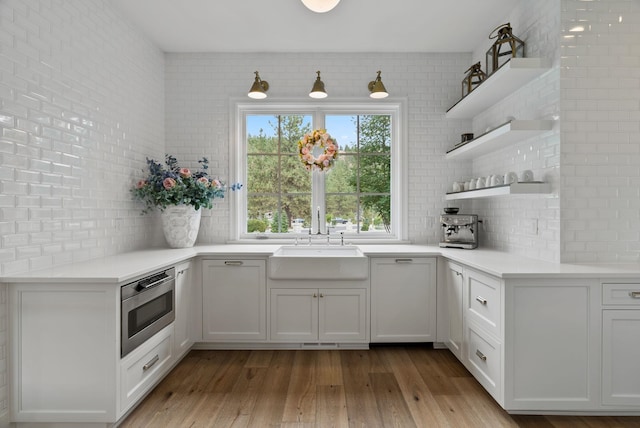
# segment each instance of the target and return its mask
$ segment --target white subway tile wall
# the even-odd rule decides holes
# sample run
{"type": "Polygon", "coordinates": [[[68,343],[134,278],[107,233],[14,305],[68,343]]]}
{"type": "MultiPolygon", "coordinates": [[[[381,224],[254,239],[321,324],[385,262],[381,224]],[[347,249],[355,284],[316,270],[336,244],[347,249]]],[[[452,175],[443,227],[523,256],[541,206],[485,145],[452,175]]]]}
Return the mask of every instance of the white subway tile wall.
{"type": "MultiPolygon", "coordinates": [[[[560,126],[558,121],[551,131],[474,159],[469,173],[463,178],[480,177],[514,171],[520,176],[524,170],[533,170],[535,180],[549,182],[552,186],[552,193],[548,195],[518,196],[473,200],[471,210],[483,220],[481,231],[481,246],[548,261],[560,261],[560,218],[559,193],[560,158],[560,126]]],[[[560,25],[560,3],[555,0],[528,0],[518,2],[517,7],[497,25],[509,22],[513,29],[513,34],[525,42],[525,56],[545,58],[552,62],[551,70],[523,87],[474,118],[472,122],[471,132],[479,135],[513,118],[518,119],[536,119],[557,120],[560,115],[559,31],[560,25]]],[[[481,61],[482,67],[486,72],[485,54],[494,41],[488,38],[492,28],[487,31],[487,39],[477,47],[473,54],[473,62],[481,61]]]]}
{"type": "MultiPolygon", "coordinates": [[[[438,244],[440,231],[438,217],[445,205],[444,195],[456,178],[465,174],[468,164],[444,161],[444,154],[466,128],[462,122],[445,120],[444,113],[456,100],[465,68],[471,56],[465,53],[437,54],[412,53],[408,54],[380,53],[324,54],[246,53],[209,53],[183,54],[171,53],[166,55],[166,128],[167,150],[193,165],[203,154],[212,160],[211,171],[228,182],[236,180],[229,176],[229,141],[230,111],[236,99],[245,100],[256,69],[270,85],[269,98],[307,99],[317,70],[321,70],[329,99],[347,98],[376,103],[368,97],[367,83],[374,79],[377,70],[381,70],[385,85],[391,96],[406,98],[408,131],[405,143],[408,148],[408,229],[410,239],[416,243],[438,244]]],[[[220,243],[230,239],[228,197],[203,214],[199,238],[199,243],[220,243]]]]}
{"type": "Polygon", "coordinates": [[[131,26],[106,1],[27,1],[7,0],[0,3],[0,77],[0,232],[0,274],[4,275],[127,251],[147,245],[152,241],[153,222],[140,216],[128,190],[136,176],[141,178],[146,156],[164,156],[164,54],[131,26]]]}
{"type": "MultiPolygon", "coordinates": [[[[132,201],[128,190],[145,165],[145,156],[162,157],[164,152],[164,54],[131,26],[104,0],[63,1],[3,0],[0,4],[0,275],[8,275],[141,248],[155,242],[156,220],[139,216],[139,206],[132,201]]],[[[0,290],[0,421],[7,417],[6,344],[7,289],[4,285],[0,290]]]]}
{"type": "Polygon", "coordinates": [[[561,63],[560,67],[562,128],[561,135],[561,242],[562,262],[636,262],[640,259],[640,3],[636,0],[599,0],[593,1],[563,0],[560,45],[561,63]]]}

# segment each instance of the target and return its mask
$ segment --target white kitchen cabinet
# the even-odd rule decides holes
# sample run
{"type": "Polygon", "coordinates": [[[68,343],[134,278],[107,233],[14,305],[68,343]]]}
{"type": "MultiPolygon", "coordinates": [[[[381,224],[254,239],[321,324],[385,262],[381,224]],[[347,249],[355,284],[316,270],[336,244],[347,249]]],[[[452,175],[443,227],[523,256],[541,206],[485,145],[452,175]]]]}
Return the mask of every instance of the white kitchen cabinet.
{"type": "Polygon", "coordinates": [[[355,343],[367,341],[367,301],[365,288],[270,288],[270,341],[275,342],[308,342],[355,343]]]}
{"type": "Polygon", "coordinates": [[[117,396],[120,350],[119,322],[120,288],[112,284],[70,284],[48,283],[44,284],[12,284],[9,288],[9,315],[10,325],[9,366],[9,383],[12,388],[10,404],[10,420],[17,423],[57,422],[62,424],[79,423],[104,423],[116,421],[119,416],[117,396]]]}
{"type": "Polygon", "coordinates": [[[436,259],[423,257],[371,258],[371,342],[434,342],[436,335],[436,259]]]}
{"type": "Polygon", "coordinates": [[[593,279],[540,278],[507,280],[504,287],[504,367],[505,408],[510,411],[530,412],[571,411],[584,411],[598,409],[600,404],[599,395],[601,334],[600,329],[600,293],[598,281],[593,279]]]}
{"type": "Polygon", "coordinates": [[[464,324],[464,306],[463,293],[464,289],[463,274],[463,270],[461,266],[452,262],[447,261],[444,265],[445,275],[445,285],[447,320],[448,324],[445,344],[449,349],[459,360],[463,360],[464,324]]]}
{"type": "Polygon", "coordinates": [[[216,260],[204,259],[202,263],[202,296],[203,340],[229,342],[246,341],[253,342],[266,340],[267,336],[266,309],[266,260],[232,259],[222,259],[216,260]]]}
{"type": "Polygon", "coordinates": [[[193,300],[194,290],[192,262],[188,261],[180,264],[175,267],[175,309],[174,334],[174,342],[175,352],[178,358],[184,355],[190,349],[194,342],[192,328],[193,323],[192,316],[193,312],[192,308],[194,303],[193,300]]]}
{"type": "Polygon", "coordinates": [[[603,298],[604,308],[602,314],[602,402],[604,406],[640,406],[640,373],[638,366],[640,359],[640,283],[603,283],[603,298]]]}

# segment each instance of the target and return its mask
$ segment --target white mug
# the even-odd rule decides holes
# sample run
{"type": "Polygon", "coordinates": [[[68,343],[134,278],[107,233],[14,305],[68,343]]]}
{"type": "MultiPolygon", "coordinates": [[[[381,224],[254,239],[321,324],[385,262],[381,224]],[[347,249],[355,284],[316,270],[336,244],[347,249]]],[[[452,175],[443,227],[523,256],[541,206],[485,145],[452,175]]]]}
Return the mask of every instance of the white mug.
{"type": "Polygon", "coordinates": [[[504,180],[502,176],[500,175],[493,175],[491,181],[491,186],[499,186],[503,184],[504,182],[504,180]]]}
{"type": "Polygon", "coordinates": [[[509,184],[517,182],[518,180],[517,174],[514,172],[509,172],[505,174],[504,177],[503,183],[505,184],[509,184]]]}
{"type": "Polygon", "coordinates": [[[533,181],[534,177],[533,176],[533,172],[530,170],[524,170],[521,175],[520,182],[529,182],[533,181]]]}
{"type": "Polygon", "coordinates": [[[463,190],[464,188],[464,183],[458,182],[454,182],[453,185],[453,192],[459,192],[463,190]]]}
{"type": "Polygon", "coordinates": [[[470,186],[471,182],[470,181],[466,181],[465,183],[464,181],[464,184],[463,188],[465,192],[466,191],[470,190],[470,186]]]}
{"type": "Polygon", "coordinates": [[[486,181],[484,177],[478,177],[476,181],[476,189],[480,189],[485,187],[486,185],[486,181]]]}

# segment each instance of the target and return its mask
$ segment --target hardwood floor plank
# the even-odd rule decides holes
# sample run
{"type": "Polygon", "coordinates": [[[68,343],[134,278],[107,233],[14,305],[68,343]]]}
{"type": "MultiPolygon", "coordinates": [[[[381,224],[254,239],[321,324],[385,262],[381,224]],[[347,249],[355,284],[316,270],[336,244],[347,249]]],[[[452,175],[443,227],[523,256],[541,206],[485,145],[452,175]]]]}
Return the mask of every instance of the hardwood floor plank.
{"type": "Polygon", "coordinates": [[[269,366],[273,357],[275,351],[271,350],[252,350],[245,364],[245,367],[265,368],[269,366]]]}
{"type": "Polygon", "coordinates": [[[383,426],[404,428],[417,427],[405,401],[395,377],[392,373],[371,373],[369,376],[371,380],[372,388],[374,394],[379,408],[383,426]]]}
{"type": "Polygon", "coordinates": [[[316,389],[316,427],[320,428],[322,427],[345,428],[349,426],[349,420],[347,410],[347,403],[343,385],[318,385],[316,389]]]}
{"type": "Polygon", "coordinates": [[[381,416],[377,404],[376,398],[370,383],[369,375],[373,369],[379,370],[380,365],[377,356],[370,352],[364,351],[344,351],[341,355],[342,368],[344,387],[349,423],[350,427],[382,427],[381,416]]]}
{"type": "Polygon", "coordinates": [[[509,427],[516,427],[517,425],[506,411],[500,407],[473,377],[453,377],[451,380],[469,407],[475,418],[481,425],[478,426],[509,427]]]}
{"type": "Polygon", "coordinates": [[[267,374],[268,368],[245,367],[238,377],[231,392],[226,395],[224,404],[218,413],[213,425],[217,427],[247,427],[257,400],[262,391],[262,386],[267,374]]]}
{"type": "Polygon", "coordinates": [[[283,413],[282,422],[298,422],[311,423],[315,422],[316,412],[316,360],[317,356],[316,351],[301,350],[295,352],[295,354],[283,413]]]}
{"type": "Polygon", "coordinates": [[[451,382],[451,377],[458,376],[471,377],[471,374],[466,370],[447,370],[446,366],[456,365],[461,366],[452,354],[447,350],[431,350],[427,353],[424,349],[411,348],[406,350],[409,357],[417,369],[432,395],[459,395],[460,393],[453,382],[451,382]],[[442,358],[436,359],[437,356],[445,353],[451,356],[457,364],[447,358],[442,358]]]}
{"type": "Polygon", "coordinates": [[[335,350],[318,350],[316,356],[317,364],[316,362],[317,385],[323,385],[327,386],[338,385],[343,385],[343,376],[341,364],[341,351],[335,350]]]}
{"type": "Polygon", "coordinates": [[[456,427],[448,422],[447,416],[439,407],[430,391],[429,387],[424,381],[412,360],[404,349],[400,348],[387,348],[384,353],[384,357],[392,368],[406,402],[414,420],[418,426],[456,427]]]}
{"type": "Polygon", "coordinates": [[[267,373],[259,390],[253,411],[248,425],[252,427],[265,426],[278,426],[282,423],[282,419],[294,358],[295,351],[280,351],[275,353],[267,370],[267,373]]]}
{"type": "Polygon", "coordinates": [[[251,351],[239,351],[237,350],[225,352],[224,358],[221,360],[217,370],[213,373],[209,375],[209,381],[204,389],[205,392],[216,393],[226,393],[231,391],[239,376],[243,370],[249,355],[251,351]]]}

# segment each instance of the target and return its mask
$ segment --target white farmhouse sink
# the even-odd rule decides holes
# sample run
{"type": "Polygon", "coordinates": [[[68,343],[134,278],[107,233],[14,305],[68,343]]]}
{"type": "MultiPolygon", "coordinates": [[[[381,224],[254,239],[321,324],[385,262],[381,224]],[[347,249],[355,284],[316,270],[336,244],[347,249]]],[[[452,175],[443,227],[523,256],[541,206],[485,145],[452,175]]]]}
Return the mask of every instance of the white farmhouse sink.
{"type": "Polygon", "coordinates": [[[349,280],[364,279],[368,278],[368,259],[357,246],[312,246],[282,246],[269,257],[269,277],[273,279],[301,279],[310,280],[343,279],[349,280]]]}

